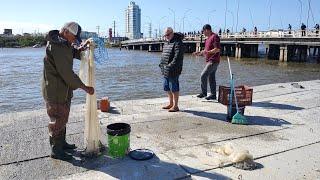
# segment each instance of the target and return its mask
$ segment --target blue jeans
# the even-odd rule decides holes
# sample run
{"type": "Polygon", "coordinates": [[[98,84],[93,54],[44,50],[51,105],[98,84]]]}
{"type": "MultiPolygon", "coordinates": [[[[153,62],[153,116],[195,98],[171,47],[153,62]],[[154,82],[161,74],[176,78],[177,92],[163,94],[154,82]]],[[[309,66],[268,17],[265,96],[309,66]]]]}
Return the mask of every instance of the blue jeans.
{"type": "Polygon", "coordinates": [[[179,76],[175,76],[177,77],[164,77],[163,85],[164,91],[179,92],[179,76]]]}

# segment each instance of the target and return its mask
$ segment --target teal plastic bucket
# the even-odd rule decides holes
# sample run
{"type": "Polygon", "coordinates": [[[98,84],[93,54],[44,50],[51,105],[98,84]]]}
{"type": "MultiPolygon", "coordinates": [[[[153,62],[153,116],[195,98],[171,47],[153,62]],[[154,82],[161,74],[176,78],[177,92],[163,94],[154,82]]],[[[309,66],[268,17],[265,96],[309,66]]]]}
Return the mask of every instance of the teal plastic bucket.
{"type": "Polygon", "coordinates": [[[115,123],[107,126],[108,142],[108,148],[109,146],[108,152],[109,156],[116,158],[121,158],[125,156],[129,152],[130,148],[130,136],[131,128],[129,124],[123,123],[115,123]]]}

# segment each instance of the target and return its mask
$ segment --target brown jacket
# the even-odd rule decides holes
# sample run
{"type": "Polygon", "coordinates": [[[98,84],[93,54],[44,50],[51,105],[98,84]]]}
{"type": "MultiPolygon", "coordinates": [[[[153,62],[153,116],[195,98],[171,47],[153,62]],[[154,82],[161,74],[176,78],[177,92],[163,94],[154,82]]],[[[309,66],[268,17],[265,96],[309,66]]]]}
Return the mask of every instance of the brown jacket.
{"type": "Polygon", "coordinates": [[[78,75],[73,72],[73,59],[75,58],[80,59],[80,52],[72,47],[66,40],[59,36],[59,30],[54,30],[49,32],[46,38],[47,42],[46,51],[46,55],[44,59],[44,64],[42,84],[42,93],[44,98],[47,102],[56,103],[64,103],[71,99],[73,95],[72,91],[80,87],[83,83],[78,76],[78,75]]]}

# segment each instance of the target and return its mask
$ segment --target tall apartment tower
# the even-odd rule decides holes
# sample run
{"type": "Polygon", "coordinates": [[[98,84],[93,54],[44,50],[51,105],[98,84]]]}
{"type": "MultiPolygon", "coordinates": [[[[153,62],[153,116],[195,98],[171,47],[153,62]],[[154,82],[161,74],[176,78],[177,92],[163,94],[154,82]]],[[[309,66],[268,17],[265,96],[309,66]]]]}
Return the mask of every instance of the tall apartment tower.
{"type": "Polygon", "coordinates": [[[136,39],[141,38],[141,10],[138,5],[135,4],[135,2],[131,1],[128,7],[125,11],[125,21],[126,37],[128,37],[130,39],[136,39]]]}

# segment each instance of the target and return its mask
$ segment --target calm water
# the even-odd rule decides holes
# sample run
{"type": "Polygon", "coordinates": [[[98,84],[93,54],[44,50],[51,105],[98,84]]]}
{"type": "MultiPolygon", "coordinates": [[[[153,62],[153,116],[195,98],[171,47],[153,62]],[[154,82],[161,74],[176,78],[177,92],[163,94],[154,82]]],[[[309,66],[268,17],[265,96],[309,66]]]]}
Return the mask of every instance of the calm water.
{"type": "MultiPolygon", "coordinates": [[[[162,97],[166,96],[162,89],[162,79],[158,65],[161,53],[149,53],[141,51],[130,51],[114,49],[108,49],[109,60],[102,64],[97,64],[96,81],[97,85],[96,90],[98,97],[108,96],[112,101],[119,100],[128,100],[146,98],[162,97]]],[[[0,49],[0,114],[5,112],[20,111],[43,108],[44,106],[40,88],[43,64],[44,49],[26,48],[22,49],[0,49]]],[[[251,86],[258,85],[282,82],[287,82],[320,79],[320,64],[294,63],[278,63],[278,61],[268,61],[264,59],[245,59],[238,61],[232,61],[231,65],[236,76],[236,84],[246,84],[251,86]]],[[[192,57],[186,53],[184,63],[183,72],[180,78],[181,95],[194,94],[199,93],[199,76],[204,66],[204,61],[202,58],[192,57]]],[[[218,85],[227,84],[229,79],[227,60],[223,57],[218,69],[216,77],[218,85]]],[[[80,90],[76,90],[74,95],[73,104],[83,103],[85,100],[85,93],[80,90]]],[[[79,61],[75,60],[74,68],[75,72],[79,72],[79,61]]]]}

